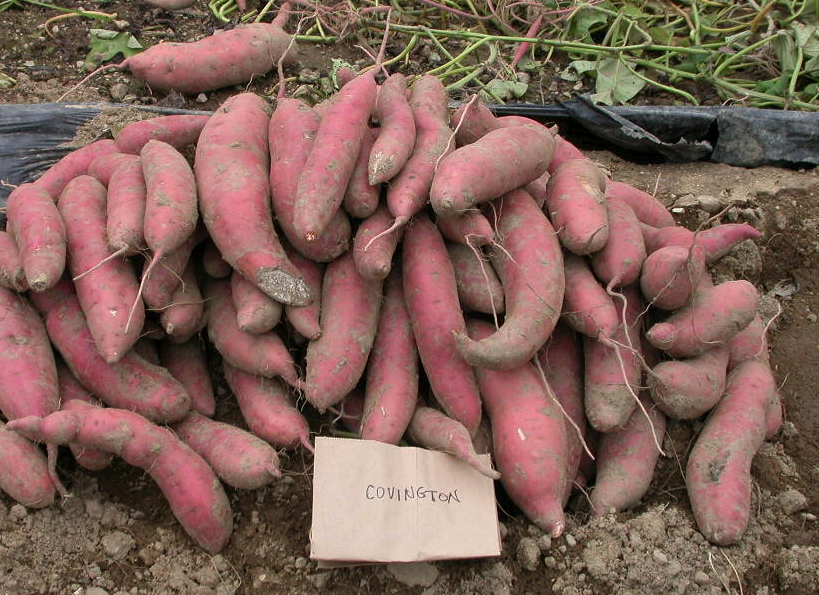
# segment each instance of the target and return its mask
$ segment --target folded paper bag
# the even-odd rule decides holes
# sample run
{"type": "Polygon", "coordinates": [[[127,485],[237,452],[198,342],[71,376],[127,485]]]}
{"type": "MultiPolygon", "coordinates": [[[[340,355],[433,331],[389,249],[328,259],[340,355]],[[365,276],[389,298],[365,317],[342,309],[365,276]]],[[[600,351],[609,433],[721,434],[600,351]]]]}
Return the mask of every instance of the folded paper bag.
{"type": "Polygon", "coordinates": [[[311,540],[311,558],[318,561],[370,563],[409,562],[499,556],[501,549],[493,482],[464,463],[447,454],[411,447],[399,447],[373,441],[318,437],[315,446],[311,540]]]}

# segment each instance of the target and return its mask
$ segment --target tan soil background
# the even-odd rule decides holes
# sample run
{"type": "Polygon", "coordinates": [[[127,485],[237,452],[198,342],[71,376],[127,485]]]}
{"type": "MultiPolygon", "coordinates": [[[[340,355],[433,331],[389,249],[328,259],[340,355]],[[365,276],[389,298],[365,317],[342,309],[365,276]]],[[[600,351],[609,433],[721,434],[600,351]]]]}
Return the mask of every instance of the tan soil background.
{"type": "MultiPolygon", "coordinates": [[[[758,242],[746,242],[715,266],[716,279],[741,278],[754,282],[766,296],[763,308],[768,317],[783,309],[771,327],[772,363],[786,404],[784,429],[761,449],[754,462],[753,519],[742,544],[724,548],[709,545],[696,530],[686,496],[682,474],[687,453],[701,424],[670,423],[664,449],[674,456],[660,459],[650,491],[637,509],[590,523],[584,494],[572,498],[567,534],[553,541],[541,534],[499,493],[504,551],[499,559],[445,562],[426,565],[320,570],[307,558],[311,500],[310,456],[304,452],[289,453],[283,460],[287,476],[269,487],[252,492],[229,490],[235,514],[235,532],[225,551],[214,558],[197,549],[178,526],[155,485],[142,472],[120,463],[97,475],[77,468],[67,454],[61,457],[60,470],[73,496],[46,510],[27,510],[0,494],[0,595],[47,593],[80,595],[172,593],[206,595],[279,593],[456,594],[694,594],[747,593],[758,595],[818,593],[819,589],[819,413],[816,406],[819,381],[819,269],[819,172],[767,168],[747,170],[709,163],[636,165],[602,151],[590,155],[617,179],[654,193],[674,210],[679,221],[693,227],[710,216],[699,205],[733,206],[723,221],[747,221],[765,233],[758,242]]],[[[18,79],[17,87],[0,92],[3,103],[36,103],[54,100],[82,76],[75,63],[84,57],[88,24],[74,18],[61,22],[53,40],[36,27],[53,13],[30,7],[1,13],[6,34],[0,36],[0,70],[18,79]]],[[[101,77],[72,97],[73,102],[123,100],[195,109],[212,108],[235,89],[208,95],[202,104],[194,98],[156,96],[126,75],[117,73],[101,77]]],[[[195,39],[215,25],[202,8],[173,15],[144,6],[113,3],[105,10],[117,10],[133,30],[158,25],[162,40],[195,39]]],[[[360,58],[349,46],[303,48],[302,74],[326,76],[331,57],[360,58]]],[[[241,424],[235,400],[216,376],[219,418],[241,424]]],[[[535,76],[546,103],[563,97],[551,70],[535,76]]],[[[270,75],[253,83],[253,90],[264,93],[277,81],[270,75]]],[[[314,419],[313,430],[326,430],[328,420],[314,419]]],[[[408,73],[424,65],[409,63],[408,73]]]]}

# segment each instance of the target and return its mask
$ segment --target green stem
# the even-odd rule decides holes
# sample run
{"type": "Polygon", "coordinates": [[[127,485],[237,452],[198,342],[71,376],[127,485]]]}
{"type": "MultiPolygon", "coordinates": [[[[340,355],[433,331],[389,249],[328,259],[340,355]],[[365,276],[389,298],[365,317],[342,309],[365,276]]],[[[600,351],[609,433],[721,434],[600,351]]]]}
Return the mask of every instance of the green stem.
{"type": "Polygon", "coordinates": [[[815,111],[819,110],[819,106],[795,100],[789,100],[776,96],[749,89],[746,89],[730,83],[721,79],[716,79],[708,76],[707,80],[712,84],[725,90],[757,99],[764,102],[768,102],[779,107],[795,107],[807,111],[815,111]]]}
{"type": "Polygon", "coordinates": [[[724,70],[732,63],[741,57],[759,48],[775,39],[780,33],[762,39],[731,55],[716,68],[713,73],[713,77],[719,77],[724,70]]]}
{"type": "Polygon", "coordinates": [[[275,4],[275,0],[269,0],[264,6],[255,20],[255,22],[260,22],[262,18],[266,15],[275,4]]]}
{"type": "Polygon", "coordinates": [[[794,68],[793,72],[790,78],[788,92],[791,99],[795,94],[796,90],[796,86],[798,78],[801,73],[802,66],[804,55],[802,46],[797,46],[797,59],[794,68]]]}
{"type": "Polygon", "coordinates": [[[690,94],[680,89],[675,88],[675,87],[663,84],[648,77],[639,72],[631,66],[627,60],[623,60],[627,68],[636,76],[647,83],[657,87],[669,93],[680,95],[694,105],[698,106],[699,104],[698,100],[690,94]]]}
{"type": "Polygon", "coordinates": [[[453,57],[449,52],[437,38],[435,35],[433,35],[427,27],[421,27],[427,34],[427,35],[433,42],[436,46],[447,58],[452,61],[453,57]]]}
{"type": "Polygon", "coordinates": [[[485,70],[484,66],[479,66],[476,68],[472,69],[472,72],[451,84],[445,87],[447,91],[450,91],[462,88],[467,84],[482,74],[485,70]]]}
{"type": "Polygon", "coordinates": [[[36,0],[22,0],[23,2],[34,5],[47,8],[61,12],[74,14],[88,18],[91,18],[101,20],[114,20],[110,16],[86,12],[81,10],[65,8],[36,0]]]}
{"type": "Polygon", "coordinates": [[[460,64],[461,61],[467,56],[490,41],[487,39],[481,39],[481,40],[472,44],[465,49],[455,58],[440,66],[430,70],[427,74],[435,75],[440,72],[444,71],[451,66],[460,64]]]}
{"type": "Polygon", "coordinates": [[[384,67],[388,66],[394,63],[398,62],[408,56],[417,43],[419,38],[419,34],[415,34],[406,45],[404,49],[396,56],[382,63],[384,67]]]}

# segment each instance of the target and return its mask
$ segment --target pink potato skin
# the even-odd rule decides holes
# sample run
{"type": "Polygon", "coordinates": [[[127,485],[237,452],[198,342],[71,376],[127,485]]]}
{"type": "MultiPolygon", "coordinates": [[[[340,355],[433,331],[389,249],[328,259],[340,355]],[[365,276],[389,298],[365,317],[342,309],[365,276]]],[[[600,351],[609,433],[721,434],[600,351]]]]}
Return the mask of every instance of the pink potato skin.
{"type": "Polygon", "coordinates": [[[473,445],[471,437],[467,429],[459,422],[448,417],[437,409],[426,407],[416,407],[408,428],[408,436],[415,443],[427,449],[445,452],[452,455],[471,466],[483,475],[494,480],[500,479],[501,475],[484,462],[479,459],[473,445]]]}
{"type": "Polygon", "coordinates": [[[693,243],[704,250],[706,263],[710,264],[730,252],[738,243],[747,239],[757,239],[762,236],[761,232],[746,223],[736,224],[729,223],[720,225],[700,231],[696,233],[680,226],[659,228],[641,224],[641,228],[647,252],[649,254],[665,246],[674,245],[688,247],[693,243]]]}
{"type": "Polygon", "coordinates": [[[208,240],[207,241],[202,252],[202,265],[205,272],[208,276],[218,279],[223,279],[231,276],[233,270],[229,263],[223,259],[221,254],[212,241],[208,240]]]}
{"type": "MultiPolygon", "coordinates": [[[[97,350],[108,363],[116,363],[128,352],[139,336],[145,320],[145,314],[142,301],[138,299],[138,285],[132,265],[124,259],[115,259],[107,262],[94,271],[75,281],[76,292],[97,350]],[[133,314],[128,322],[133,307],[133,314]]],[[[68,265],[72,276],[76,277],[89,270],[111,254],[106,237],[106,189],[93,178],[85,175],[73,179],[65,188],[57,205],[65,224],[68,248],[68,265]]]]}
{"type": "Polygon", "coordinates": [[[361,424],[364,407],[365,396],[360,386],[357,386],[338,403],[337,408],[341,415],[341,421],[344,426],[349,431],[360,435],[361,424]]]}
{"type": "Polygon", "coordinates": [[[268,379],[241,371],[224,361],[223,366],[225,378],[236,398],[243,417],[251,432],[277,447],[292,450],[300,444],[312,453],[313,448],[309,440],[310,430],[307,420],[295,406],[284,385],[276,379],[268,379]]]}
{"type": "Polygon", "coordinates": [[[205,348],[200,339],[195,337],[184,343],[177,343],[164,339],[157,344],[161,363],[175,379],[179,381],[188,393],[191,399],[191,409],[196,411],[208,417],[212,417],[215,413],[216,404],[205,348]]]}
{"type": "Polygon", "coordinates": [[[394,253],[403,235],[403,228],[396,229],[370,243],[373,238],[390,228],[392,221],[392,217],[385,204],[381,204],[372,214],[361,222],[356,233],[353,245],[353,254],[356,267],[360,275],[366,279],[375,280],[384,280],[390,272],[394,253]]]}
{"type": "Polygon", "coordinates": [[[168,307],[172,302],[175,293],[179,287],[190,260],[191,255],[194,249],[207,235],[202,224],[198,226],[179,248],[169,252],[160,258],[158,263],[144,283],[142,296],[145,303],[150,309],[162,310],[168,307]]]}
{"type": "Polygon", "coordinates": [[[136,413],[119,409],[96,409],[84,411],[60,411],[44,418],[28,417],[19,421],[15,427],[26,436],[59,444],[75,443],[90,448],[113,453],[132,465],[143,469],[152,477],[162,491],[175,516],[185,530],[200,547],[213,554],[222,550],[229,540],[233,525],[232,513],[226,494],[215,474],[202,458],[177,438],[171,430],[158,426],[136,413]]]}
{"type": "Polygon", "coordinates": [[[299,382],[292,357],[280,337],[273,330],[263,334],[252,334],[241,331],[237,322],[237,313],[232,301],[230,283],[222,280],[210,280],[205,285],[204,295],[207,301],[208,325],[208,337],[222,357],[232,365],[250,373],[267,377],[280,376],[292,386],[297,386],[299,382]]]}
{"type": "Polygon", "coordinates": [[[231,296],[237,312],[237,323],[241,331],[256,334],[261,334],[269,331],[277,325],[281,317],[282,311],[282,305],[268,297],[254,284],[248,281],[235,270],[231,277],[231,296]]]}
{"type": "Polygon", "coordinates": [[[649,194],[622,182],[609,180],[606,185],[606,198],[615,198],[626,202],[632,209],[640,222],[656,228],[675,226],[676,222],[668,211],[656,198],[649,194]]]}
{"type": "Polygon", "coordinates": [[[526,126],[493,129],[472,144],[457,149],[442,159],[435,172],[429,196],[432,207],[441,216],[457,216],[478,204],[495,199],[540,177],[546,170],[554,150],[554,136],[546,127],[526,126]]]}
{"type": "MultiPolygon", "coordinates": [[[[641,374],[641,366],[636,356],[627,349],[613,345],[603,337],[596,339],[584,337],[584,359],[585,365],[584,384],[584,404],[588,421],[593,428],[604,433],[623,427],[627,422],[636,405],[636,395],[640,388],[641,374]],[[618,351],[623,363],[621,368],[618,351]]],[[[632,285],[622,289],[627,302],[625,316],[627,329],[620,324],[611,339],[622,345],[629,346],[640,352],[641,319],[643,304],[638,288],[632,285]]],[[[623,304],[621,299],[614,300],[619,320],[623,319],[623,304]]]]}
{"type": "Polygon", "coordinates": [[[505,310],[505,300],[503,292],[503,287],[492,265],[476,247],[476,252],[463,244],[447,243],[447,250],[454,269],[459,299],[463,310],[491,314],[503,314],[505,310]]]}
{"type": "Polygon", "coordinates": [[[163,329],[170,340],[179,343],[186,342],[204,327],[204,301],[192,266],[188,265],[182,276],[182,282],[172,294],[169,304],[161,313],[160,319],[163,329]]]}
{"type": "Polygon", "coordinates": [[[661,411],[673,419],[696,419],[708,411],[719,402],[724,390],[729,353],[727,345],[718,345],[696,357],[688,359],[663,361],[653,367],[652,374],[648,375],[647,382],[653,400],[661,411]]]}
{"type": "Polygon", "coordinates": [[[55,502],[55,488],[49,475],[47,461],[45,456],[42,452],[32,441],[9,428],[0,420],[0,451],[4,454],[0,459],[0,492],[4,492],[17,502],[29,508],[41,508],[49,506],[55,502]]]}
{"type": "Polygon", "coordinates": [[[495,334],[475,342],[461,331],[455,334],[456,347],[465,360],[474,366],[506,370],[521,366],[531,359],[547,340],[559,318],[564,294],[565,278],[561,249],[551,224],[528,193],[519,189],[508,194],[498,201],[499,216],[496,229],[497,235],[502,238],[502,250],[495,248],[490,257],[503,286],[506,312],[504,322],[495,334]]]}
{"type": "Polygon", "coordinates": [[[357,385],[364,372],[375,337],[382,297],[382,281],[364,279],[357,271],[352,253],[348,252],[328,265],[322,282],[321,313],[321,336],[308,344],[306,358],[306,377],[304,391],[306,400],[322,412],[342,399],[357,385]]]}
{"type": "Polygon", "coordinates": [[[291,261],[301,273],[313,298],[312,303],[306,306],[295,306],[285,305],[284,310],[287,319],[296,331],[309,340],[317,339],[321,334],[320,318],[322,281],[325,269],[324,265],[307,258],[288,245],[285,245],[285,250],[291,261]]]}
{"type": "Polygon", "coordinates": [[[0,231],[0,286],[19,292],[27,290],[25,275],[23,270],[22,263],[18,249],[14,240],[6,231],[0,231]]]}
{"type": "Polygon", "coordinates": [[[239,489],[257,489],[270,483],[276,478],[281,476],[277,453],[267,442],[244,430],[226,423],[215,421],[192,410],[186,418],[171,427],[174,432],[181,441],[190,447],[205,460],[224,483],[239,489]]]}
{"type": "Polygon", "coordinates": [[[606,336],[612,336],[620,323],[613,300],[595,277],[586,259],[569,252],[564,253],[565,285],[562,318],[571,328],[589,337],[606,336]]]}
{"type": "Polygon", "coordinates": [[[752,459],[764,440],[765,430],[765,411],[775,387],[767,366],[763,362],[747,361],[734,369],[729,375],[725,394],[697,438],[689,457],[686,469],[686,484],[693,513],[700,531],[709,541],[718,545],[730,545],[740,540],[746,529],[750,518],[751,478],[750,472],[752,459]]]}
{"type": "Polygon", "coordinates": [[[604,197],[605,187],[603,177],[595,164],[587,159],[573,159],[567,161],[552,171],[548,186],[548,195],[543,207],[558,235],[561,245],[571,252],[580,255],[596,253],[606,245],[610,233],[607,209],[607,202],[604,197]]]}
{"type": "Polygon", "coordinates": [[[146,82],[151,88],[163,91],[174,91],[185,94],[196,94],[248,82],[254,76],[260,76],[272,69],[280,58],[287,52],[287,59],[295,58],[296,48],[287,51],[292,38],[279,27],[268,23],[252,23],[217,32],[196,42],[186,43],[161,43],[129,58],[122,63],[135,77],[146,82]]]}
{"type": "MultiPolygon", "coordinates": [[[[534,366],[528,363],[514,370],[502,371],[479,368],[475,370],[486,410],[491,422],[495,462],[505,491],[531,521],[553,537],[559,536],[565,528],[563,502],[567,480],[567,444],[564,417],[558,406],[550,397],[543,380],[534,366]]],[[[470,335],[477,340],[494,332],[494,327],[481,321],[469,320],[467,325],[470,335]]]]}
{"type": "Polygon", "coordinates": [[[403,280],[406,306],[409,313],[418,352],[433,394],[448,415],[464,424],[473,436],[477,430],[481,417],[481,401],[473,369],[463,358],[455,347],[454,333],[464,333],[465,323],[458,299],[454,270],[441,235],[425,213],[419,213],[406,228],[402,250],[403,280]]]}
{"type": "Polygon", "coordinates": [[[124,153],[138,155],[145,144],[151,140],[158,140],[169,144],[178,149],[195,143],[199,137],[202,129],[210,117],[209,115],[184,115],[177,115],[161,116],[131,123],[125,126],[116,136],[115,142],[118,149],[124,153]]]}
{"type": "Polygon", "coordinates": [[[596,276],[609,287],[618,287],[631,284],[639,278],[641,269],[646,256],[646,251],[640,226],[635,214],[627,202],[617,199],[611,198],[606,201],[609,220],[609,238],[605,245],[591,257],[591,264],[596,276]]]}
{"type": "Polygon", "coordinates": [[[323,234],[342,204],[344,193],[352,176],[365,135],[370,133],[367,123],[376,100],[377,88],[372,71],[358,76],[339,90],[323,115],[316,134],[315,142],[308,155],[297,184],[294,208],[294,225],[298,233],[308,242],[314,241],[323,234]]]}
{"type": "Polygon", "coordinates": [[[391,444],[398,444],[411,420],[418,396],[418,356],[409,315],[405,302],[403,282],[400,271],[392,271],[385,284],[385,296],[381,308],[375,339],[367,365],[363,409],[360,431],[362,439],[376,440],[391,444]]]}
{"type": "Polygon", "coordinates": [[[442,234],[447,240],[469,246],[479,247],[493,242],[495,236],[493,228],[488,219],[479,210],[470,210],[457,217],[441,217],[436,219],[436,225],[442,234]]]}
{"type": "Polygon", "coordinates": [[[653,477],[656,464],[660,454],[654,440],[655,433],[658,441],[662,445],[666,422],[665,415],[655,408],[648,397],[640,398],[648,414],[649,420],[640,408],[635,409],[624,427],[602,435],[597,453],[597,469],[595,487],[591,494],[592,515],[599,518],[613,511],[621,511],[635,506],[646,493],[653,477]]]}
{"type": "MultiPolygon", "coordinates": [[[[60,365],[58,369],[60,411],[72,411],[102,408],[102,404],[91,395],[86,389],[82,387],[67,367],[60,365]]],[[[113,455],[103,451],[87,448],[81,445],[71,443],[69,447],[77,463],[86,470],[98,471],[109,467],[113,459],[113,455]]]]}
{"type": "Polygon", "coordinates": [[[96,158],[89,166],[86,174],[95,178],[102,184],[107,187],[110,185],[111,178],[115,170],[126,164],[140,164],[138,154],[133,155],[125,153],[117,152],[102,155],[96,158]]]}
{"type": "Polygon", "coordinates": [[[66,262],[66,232],[63,220],[50,194],[32,184],[22,184],[13,190],[8,197],[6,208],[6,216],[17,246],[29,289],[36,291],[42,291],[54,285],[62,276],[66,262]]]}
{"type": "Polygon", "coordinates": [[[406,98],[407,84],[404,74],[394,73],[380,87],[373,114],[380,126],[379,134],[370,151],[368,161],[368,174],[370,183],[375,185],[386,182],[396,176],[407,162],[415,144],[416,126],[412,111],[406,98]]]}
{"type": "Polygon", "coordinates": [[[565,506],[573,488],[573,480],[577,476],[584,450],[581,440],[585,440],[589,433],[583,403],[583,363],[582,342],[575,332],[565,324],[559,322],[538,358],[540,364],[547,382],[568,417],[564,416],[567,445],[566,471],[567,483],[563,499],[565,506]]]}
{"type": "Polygon", "coordinates": [[[766,326],[759,314],[756,314],[748,326],[734,336],[727,344],[729,351],[729,359],[728,366],[729,370],[747,360],[756,359],[760,361],[769,362],[770,358],[768,350],[768,344],[766,336],[766,326]]]}
{"type": "Polygon", "coordinates": [[[128,161],[121,164],[112,172],[108,189],[106,207],[107,220],[106,227],[109,247],[113,250],[126,249],[125,254],[130,255],[137,253],[146,246],[144,233],[145,213],[147,197],[147,191],[141,161],[135,156],[132,161],[128,161]]]}
{"type": "Polygon", "coordinates": [[[757,312],[759,295],[755,287],[749,282],[741,280],[728,282],[695,292],[691,304],[675,312],[663,322],[655,324],[646,333],[649,342],[656,347],[664,350],[672,357],[694,357],[719,344],[725,343],[750,324],[757,312]]]}
{"type": "Polygon", "coordinates": [[[59,406],[58,379],[54,356],[46,329],[41,318],[25,297],[5,288],[0,288],[0,343],[3,347],[0,351],[0,411],[8,421],[29,415],[44,416],[57,410],[59,406]]]}
{"type": "Polygon", "coordinates": [[[351,240],[351,226],[349,218],[343,210],[338,209],[320,237],[308,243],[297,230],[294,224],[295,197],[299,178],[314,143],[321,119],[316,111],[299,99],[280,98],[269,122],[270,177],[271,195],[274,215],[281,229],[294,249],[306,257],[317,262],[330,262],[347,250],[351,240]]]}
{"type": "MultiPolygon", "coordinates": [[[[559,135],[556,135],[555,141],[555,149],[554,154],[549,166],[548,171],[553,176],[563,163],[573,160],[586,158],[584,154],[572,144],[559,135]]],[[[605,184],[603,184],[602,189],[605,189],[605,184]]]]}
{"type": "Polygon", "coordinates": [[[706,271],[705,256],[703,250],[698,247],[666,246],[653,252],[645,259],[640,276],[640,285],[644,296],[653,306],[665,310],[675,310],[683,307],[690,301],[691,295],[706,271]]]}
{"type": "Polygon", "coordinates": [[[183,418],[190,408],[191,399],[182,385],[174,379],[166,369],[151,364],[131,351],[115,364],[108,364],[96,351],[84,316],[76,296],[69,295],[50,307],[43,303],[34,303],[45,316],[48,333],[55,347],[59,351],[72,373],[82,385],[107,405],[137,412],[147,418],[157,422],[173,422],[183,418]]]}
{"type": "Polygon", "coordinates": [[[250,93],[243,93],[229,98],[211,117],[201,133],[197,145],[194,169],[199,193],[199,209],[211,237],[226,261],[273,299],[290,305],[308,305],[312,298],[299,272],[287,258],[276,234],[272,221],[269,184],[269,150],[268,143],[269,109],[265,99],[250,93]]]}
{"type": "Polygon", "coordinates": [[[66,185],[75,177],[86,174],[89,166],[97,158],[106,154],[119,152],[113,140],[103,139],[89,144],[73,151],[58,161],[32,184],[44,190],[57,202],[66,185]]]}
{"type": "Polygon", "coordinates": [[[351,216],[360,219],[364,219],[372,215],[378,206],[381,190],[381,184],[371,184],[368,175],[368,164],[370,152],[375,139],[375,131],[368,127],[363,136],[358,156],[354,165],[352,173],[342,200],[343,209],[351,216]]]}

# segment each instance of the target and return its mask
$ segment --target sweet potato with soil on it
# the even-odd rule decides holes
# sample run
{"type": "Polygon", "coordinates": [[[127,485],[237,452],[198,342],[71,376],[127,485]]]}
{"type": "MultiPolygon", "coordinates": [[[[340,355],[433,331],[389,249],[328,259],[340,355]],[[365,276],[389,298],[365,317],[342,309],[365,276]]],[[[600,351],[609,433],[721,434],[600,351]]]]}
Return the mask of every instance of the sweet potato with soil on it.
{"type": "Polygon", "coordinates": [[[215,421],[192,410],[185,419],[173,425],[172,429],[180,440],[191,448],[205,460],[224,483],[239,489],[256,489],[264,486],[281,476],[277,453],[267,442],[248,432],[230,424],[215,421]]]}
{"type": "MultiPolygon", "coordinates": [[[[533,365],[527,363],[513,370],[503,371],[476,368],[475,372],[492,428],[494,458],[504,489],[515,503],[533,523],[553,537],[559,536],[565,528],[563,502],[567,480],[567,442],[563,414],[550,396],[540,375],[533,365]]],[[[469,320],[467,325],[470,335],[478,340],[494,332],[494,327],[481,321],[469,320]]]]}
{"type": "Polygon", "coordinates": [[[508,194],[498,201],[499,215],[495,232],[503,241],[491,251],[490,257],[503,286],[506,312],[503,324],[492,336],[476,341],[461,332],[456,332],[455,341],[458,352],[473,366],[509,370],[524,364],[531,359],[547,340],[559,318],[564,294],[565,280],[562,253],[554,230],[546,217],[527,193],[519,189],[508,194]]]}
{"type": "Polygon", "coordinates": [[[382,297],[382,280],[366,280],[358,273],[352,253],[348,253],[327,265],[322,284],[321,309],[321,336],[308,344],[306,356],[306,376],[304,391],[305,399],[321,412],[338,402],[356,386],[364,372],[375,337],[382,297]]]}
{"type": "Polygon", "coordinates": [[[4,423],[0,420],[0,451],[3,455],[0,459],[0,492],[4,492],[17,502],[29,508],[41,508],[49,506],[55,502],[55,489],[49,474],[47,460],[43,453],[32,441],[16,432],[8,429],[4,423]]]}
{"type": "Polygon", "coordinates": [[[168,253],[160,259],[158,264],[144,284],[142,296],[145,303],[150,309],[159,310],[165,309],[169,304],[173,303],[174,294],[180,286],[185,271],[188,267],[189,261],[195,247],[208,236],[204,227],[201,223],[179,248],[168,253]]]}
{"type": "Polygon", "coordinates": [[[644,260],[640,277],[640,284],[643,295],[653,306],[665,310],[676,310],[686,305],[706,270],[704,251],[698,247],[667,246],[653,252],[644,260]]]}
{"type": "Polygon", "coordinates": [[[251,432],[275,446],[289,450],[295,448],[300,444],[313,453],[313,447],[309,440],[310,429],[307,420],[296,407],[285,386],[275,378],[269,379],[247,373],[233,367],[225,361],[223,367],[225,378],[236,398],[243,417],[251,432]]]}
{"type": "Polygon", "coordinates": [[[661,362],[652,368],[652,372],[647,377],[647,384],[654,402],[660,410],[673,419],[696,419],[714,407],[722,397],[725,386],[729,351],[726,345],[718,345],[696,357],[683,360],[673,360],[661,362]]]}
{"type": "Polygon", "coordinates": [[[197,145],[194,169],[199,193],[199,204],[203,219],[212,239],[226,261],[273,299],[290,305],[308,305],[312,299],[300,274],[286,256],[274,228],[271,213],[269,182],[269,153],[268,140],[269,108],[265,100],[251,93],[243,93],[231,97],[211,116],[201,133],[197,145]]]}
{"type": "Polygon", "coordinates": [[[364,219],[372,215],[378,206],[381,192],[381,184],[371,184],[368,177],[368,164],[370,152],[377,131],[368,127],[363,136],[357,159],[354,165],[352,173],[342,200],[343,209],[351,216],[360,219],[364,219]]]}
{"type": "Polygon", "coordinates": [[[140,163],[138,154],[130,154],[117,152],[102,155],[96,158],[88,167],[87,175],[95,178],[102,184],[107,187],[110,185],[111,178],[115,170],[122,166],[127,164],[132,165],[140,163]]]}
{"type": "Polygon", "coordinates": [[[561,317],[570,327],[586,336],[594,338],[600,336],[611,337],[620,323],[612,298],[600,284],[585,259],[570,252],[566,252],[563,256],[566,281],[562,313],[561,317]]]}
{"type": "Polygon", "coordinates": [[[639,278],[642,266],[646,258],[646,251],[639,223],[634,212],[626,202],[613,198],[606,199],[608,218],[609,238],[605,245],[591,256],[591,264],[596,276],[608,287],[617,287],[629,285],[639,278]]]}
{"type": "Polygon", "coordinates": [[[770,358],[768,350],[768,344],[766,336],[766,326],[759,314],[756,314],[748,326],[734,336],[727,344],[729,351],[729,359],[728,366],[729,370],[747,360],[755,359],[765,362],[769,362],[770,358]]]}
{"type": "Polygon", "coordinates": [[[491,314],[503,314],[505,310],[503,287],[491,263],[477,247],[474,251],[465,245],[453,243],[447,243],[447,250],[454,269],[459,300],[463,310],[491,314]]]}
{"type": "Polygon", "coordinates": [[[202,252],[202,263],[205,273],[212,278],[223,279],[231,276],[233,270],[229,263],[223,259],[221,254],[212,241],[208,240],[207,241],[202,252]]]}
{"type": "Polygon", "coordinates": [[[721,546],[733,544],[741,539],[749,523],[751,498],[751,464],[755,454],[764,441],[766,409],[775,388],[768,368],[763,362],[747,361],[734,369],[729,375],[725,394],[719,404],[708,418],[690,453],[686,469],[686,485],[692,510],[700,532],[711,542],[721,546]]]}
{"type": "Polygon", "coordinates": [[[189,447],[180,441],[171,430],[156,425],[136,413],[119,409],[98,409],[85,411],[60,411],[44,418],[31,416],[15,422],[14,428],[28,438],[61,444],[74,443],[115,454],[130,464],[144,469],[158,484],[178,521],[199,546],[213,554],[222,550],[229,540],[234,523],[228,499],[219,481],[207,463],[189,447]]]}
{"type": "Polygon", "coordinates": [[[677,245],[688,248],[693,244],[702,248],[705,253],[705,262],[709,264],[727,254],[738,244],[747,239],[757,239],[761,237],[762,233],[748,224],[729,223],[720,225],[696,232],[692,231],[680,226],[657,228],[641,223],[641,230],[648,255],[665,246],[677,245]]]}
{"type": "Polygon", "coordinates": [[[284,245],[285,251],[291,261],[301,273],[313,299],[312,303],[306,306],[296,306],[284,305],[285,316],[295,330],[307,339],[312,340],[317,339],[321,334],[320,318],[322,281],[324,273],[324,265],[307,258],[288,245],[284,245]]]}
{"type": "Polygon", "coordinates": [[[231,279],[231,296],[237,312],[237,323],[240,329],[244,332],[255,334],[261,334],[269,331],[277,325],[282,315],[282,305],[265,294],[254,284],[248,281],[234,270],[231,279]]]}
{"type": "Polygon", "coordinates": [[[387,234],[382,233],[390,228],[392,221],[392,217],[386,205],[382,204],[371,215],[361,222],[356,233],[353,245],[353,254],[356,267],[363,278],[373,280],[383,280],[389,275],[392,265],[393,255],[403,235],[403,229],[399,229],[387,234]]]}
{"type": "Polygon", "coordinates": [[[216,406],[205,347],[199,338],[195,337],[184,343],[177,343],[164,339],[157,344],[161,363],[170,373],[177,380],[181,383],[191,397],[191,409],[209,417],[214,415],[216,406]]]}
{"type": "MultiPolygon", "coordinates": [[[[58,374],[60,410],[67,411],[98,409],[102,407],[101,403],[88,392],[62,363],[58,368],[58,374]]],[[[81,445],[70,443],[69,447],[77,463],[86,470],[98,471],[109,467],[113,459],[113,455],[103,451],[87,448],[81,445]]]]}
{"type": "Polygon", "coordinates": [[[57,202],[65,187],[71,180],[81,175],[86,174],[89,166],[98,157],[106,154],[119,152],[113,140],[103,139],[89,144],[70,152],[53,165],[32,184],[45,191],[57,202]]]}
{"type": "Polygon", "coordinates": [[[27,289],[25,276],[19,252],[15,242],[9,234],[5,231],[0,231],[0,286],[19,292],[23,292],[27,289]]]}
{"type": "Polygon", "coordinates": [[[436,225],[447,240],[468,246],[480,247],[494,242],[495,235],[492,225],[486,217],[479,210],[470,210],[457,217],[440,217],[436,219],[436,225]]]}
{"type": "Polygon", "coordinates": [[[441,235],[425,213],[419,213],[406,228],[402,249],[402,266],[405,301],[410,318],[418,352],[435,398],[449,416],[463,423],[472,435],[477,431],[481,417],[481,401],[473,369],[463,358],[455,347],[454,333],[465,331],[465,323],[458,299],[454,270],[441,235]]]}
{"type": "Polygon", "coordinates": [[[407,85],[406,77],[402,74],[394,73],[380,87],[373,114],[380,126],[379,134],[370,151],[368,159],[368,174],[370,183],[374,185],[384,183],[396,176],[407,162],[415,144],[416,128],[414,117],[406,97],[407,85]]]}
{"type": "Polygon", "coordinates": [[[118,149],[124,153],[137,155],[148,141],[157,140],[167,143],[178,149],[197,142],[202,129],[209,119],[210,115],[197,115],[180,114],[176,115],[161,116],[133,122],[122,128],[116,136],[115,142],[118,149]]]}
{"type": "Polygon", "coordinates": [[[609,180],[606,185],[606,198],[615,198],[626,202],[632,209],[640,222],[657,228],[673,226],[677,225],[671,214],[655,197],[623,182],[609,180]]]}
{"type": "Polygon", "coordinates": [[[107,220],[106,224],[108,244],[111,249],[125,255],[136,254],[147,246],[144,235],[147,192],[141,161],[135,156],[133,161],[127,161],[118,166],[112,173],[108,187],[106,207],[107,220]]]}
{"type": "Polygon", "coordinates": [[[162,326],[169,340],[178,343],[185,343],[204,327],[204,301],[192,266],[189,264],[182,276],[182,281],[172,295],[168,306],[162,311],[160,318],[162,326]]]}

